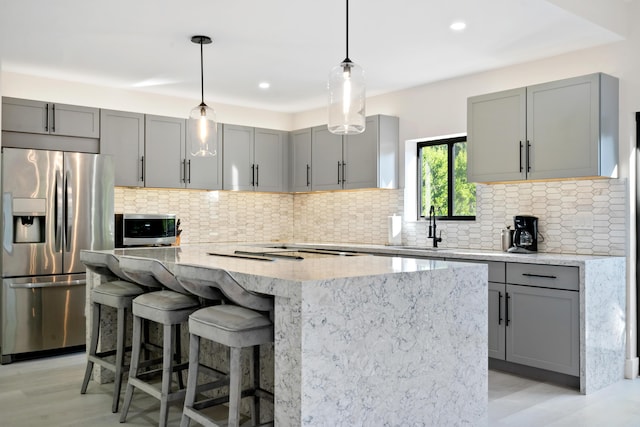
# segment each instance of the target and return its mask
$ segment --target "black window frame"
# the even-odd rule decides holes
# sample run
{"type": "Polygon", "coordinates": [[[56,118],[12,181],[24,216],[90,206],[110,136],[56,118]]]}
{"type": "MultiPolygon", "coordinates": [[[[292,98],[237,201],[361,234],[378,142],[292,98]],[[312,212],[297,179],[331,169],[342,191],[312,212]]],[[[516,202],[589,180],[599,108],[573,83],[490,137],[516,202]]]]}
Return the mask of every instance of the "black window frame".
{"type": "MultiPolygon", "coordinates": [[[[447,200],[447,213],[453,212],[454,192],[454,183],[455,185],[454,170],[455,159],[454,144],[462,142],[467,142],[467,135],[462,136],[451,137],[426,141],[417,142],[417,176],[416,180],[417,184],[417,217],[420,219],[428,219],[422,213],[422,183],[421,179],[422,175],[422,162],[421,149],[424,147],[443,145],[448,145],[447,169],[447,179],[448,183],[447,200]]],[[[438,220],[474,221],[477,215],[469,216],[457,216],[451,215],[441,216],[436,214],[438,220]]]]}

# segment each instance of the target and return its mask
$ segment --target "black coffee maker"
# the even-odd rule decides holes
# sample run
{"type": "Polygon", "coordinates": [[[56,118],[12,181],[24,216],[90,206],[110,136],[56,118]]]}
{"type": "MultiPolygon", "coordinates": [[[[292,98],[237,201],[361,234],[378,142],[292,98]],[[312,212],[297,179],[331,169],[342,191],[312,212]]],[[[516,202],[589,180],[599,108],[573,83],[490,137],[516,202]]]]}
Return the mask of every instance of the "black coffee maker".
{"type": "Polygon", "coordinates": [[[537,252],[538,232],[538,218],[533,216],[522,215],[514,216],[514,225],[513,246],[508,252],[537,252]]]}

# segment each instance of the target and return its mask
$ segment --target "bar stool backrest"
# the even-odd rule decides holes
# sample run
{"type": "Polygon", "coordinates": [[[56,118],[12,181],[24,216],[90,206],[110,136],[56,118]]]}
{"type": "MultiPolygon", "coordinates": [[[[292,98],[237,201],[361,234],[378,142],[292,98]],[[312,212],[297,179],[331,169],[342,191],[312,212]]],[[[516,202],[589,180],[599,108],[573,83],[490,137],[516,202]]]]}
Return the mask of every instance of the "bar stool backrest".
{"type": "Polygon", "coordinates": [[[161,288],[165,287],[173,291],[185,294],[189,294],[177,281],[172,273],[159,261],[155,259],[130,256],[120,256],[120,267],[124,274],[129,277],[129,280],[144,286],[152,288],[161,288]]]}
{"type": "Polygon", "coordinates": [[[119,265],[119,260],[114,254],[102,254],[97,255],[90,252],[88,257],[82,261],[87,268],[92,271],[103,276],[111,277],[115,276],[121,280],[128,281],[132,281],[124,274],[119,265]]]}
{"type": "Polygon", "coordinates": [[[176,264],[173,269],[175,277],[182,286],[190,292],[203,298],[208,299],[215,299],[210,296],[217,294],[217,290],[225,296],[231,303],[255,310],[259,311],[270,312],[273,310],[273,298],[269,296],[259,294],[247,290],[238,283],[226,270],[220,269],[214,269],[184,264],[176,264]]]}

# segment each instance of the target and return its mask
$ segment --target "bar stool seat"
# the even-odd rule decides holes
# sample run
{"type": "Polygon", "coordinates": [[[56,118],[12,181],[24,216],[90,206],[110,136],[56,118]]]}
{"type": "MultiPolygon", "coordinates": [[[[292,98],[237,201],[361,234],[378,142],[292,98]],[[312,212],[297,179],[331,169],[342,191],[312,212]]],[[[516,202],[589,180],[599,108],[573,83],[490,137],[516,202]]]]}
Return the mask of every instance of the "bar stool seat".
{"type": "Polygon", "coordinates": [[[260,399],[267,399],[273,403],[273,395],[260,387],[260,345],[274,342],[274,328],[270,315],[273,309],[273,298],[249,292],[241,286],[224,270],[214,270],[185,265],[176,265],[174,273],[179,282],[189,291],[205,297],[216,289],[237,305],[228,304],[211,306],[199,309],[189,316],[190,345],[189,350],[189,371],[181,427],[188,427],[192,419],[205,427],[216,427],[221,426],[238,427],[240,420],[240,402],[243,397],[253,396],[251,411],[252,425],[260,424],[260,399]],[[218,377],[213,383],[197,385],[200,366],[200,344],[201,338],[224,345],[229,348],[229,374],[221,381],[218,377]],[[229,383],[229,395],[221,398],[212,398],[196,400],[196,392],[200,389],[206,389],[221,383],[229,383]],[[252,347],[250,364],[251,388],[242,390],[242,380],[241,351],[247,347],[252,347]],[[210,407],[219,405],[226,402],[229,404],[227,421],[220,425],[204,411],[210,407]]]}
{"type": "Polygon", "coordinates": [[[122,270],[132,279],[142,284],[154,284],[162,285],[164,289],[137,296],[132,302],[133,324],[133,338],[130,368],[126,392],[120,422],[125,422],[133,397],[134,389],[141,390],[160,401],[159,427],[167,426],[169,403],[183,398],[185,391],[180,373],[188,366],[181,363],[180,325],[188,320],[189,315],[201,307],[200,300],[196,297],[187,293],[176,280],[172,273],[159,261],[154,259],[123,256],[120,260],[122,270]],[[142,373],[140,370],[143,365],[148,365],[150,361],[141,361],[140,356],[142,345],[142,324],[143,320],[157,323],[162,326],[163,335],[162,368],[142,373]],[[148,376],[161,372],[162,381],[160,389],[150,382],[148,376]],[[172,387],[172,375],[177,374],[178,387],[172,387]]]}
{"type": "MultiPolygon", "coordinates": [[[[126,322],[127,310],[131,311],[133,299],[145,292],[144,288],[124,280],[115,280],[103,283],[91,289],[90,302],[93,308],[91,322],[91,327],[86,369],[81,388],[81,394],[86,394],[95,363],[114,374],[114,388],[112,404],[112,413],[118,411],[123,376],[127,368],[125,364],[126,340],[126,322]],[[100,334],[100,322],[102,305],[116,309],[117,316],[116,331],[116,344],[115,348],[98,352],[97,348],[100,334]]],[[[97,264],[87,263],[87,268],[96,272],[107,279],[116,278],[106,264],[97,264]]],[[[120,273],[114,261],[109,260],[116,273],[120,273]]]]}

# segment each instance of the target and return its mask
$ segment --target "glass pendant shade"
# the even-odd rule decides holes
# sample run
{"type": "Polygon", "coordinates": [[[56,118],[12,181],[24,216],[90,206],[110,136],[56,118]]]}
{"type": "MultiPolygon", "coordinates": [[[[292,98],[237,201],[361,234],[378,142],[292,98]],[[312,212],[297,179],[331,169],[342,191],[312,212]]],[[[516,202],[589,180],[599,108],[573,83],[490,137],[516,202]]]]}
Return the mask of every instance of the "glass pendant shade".
{"type": "Polygon", "coordinates": [[[187,139],[190,145],[189,149],[192,156],[206,157],[216,155],[217,139],[217,123],[215,119],[215,111],[202,102],[200,105],[191,110],[190,116],[187,121],[187,139]]]}
{"type": "Polygon", "coordinates": [[[362,133],[365,129],[365,81],[364,72],[361,67],[347,59],[340,64],[333,68],[329,76],[329,113],[328,128],[331,133],[344,135],[357,134],[362,133]]]}

